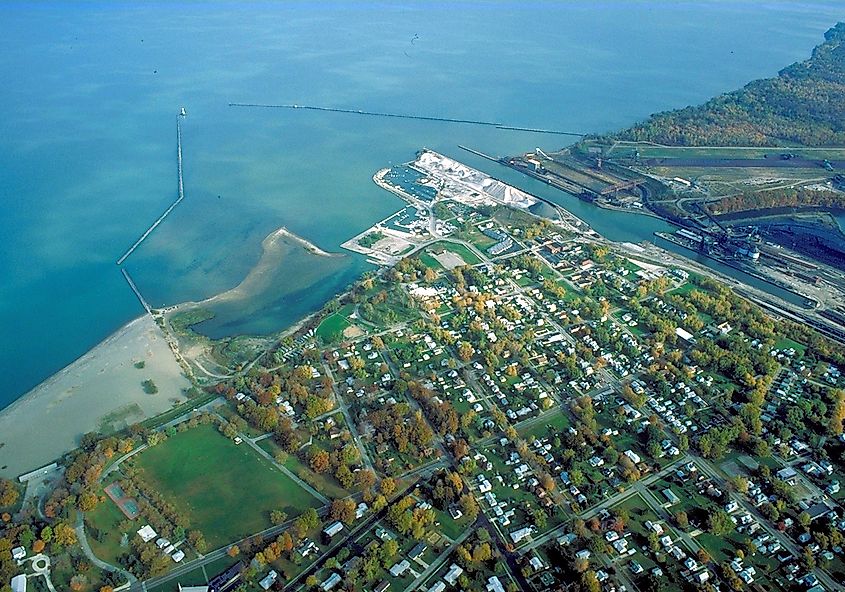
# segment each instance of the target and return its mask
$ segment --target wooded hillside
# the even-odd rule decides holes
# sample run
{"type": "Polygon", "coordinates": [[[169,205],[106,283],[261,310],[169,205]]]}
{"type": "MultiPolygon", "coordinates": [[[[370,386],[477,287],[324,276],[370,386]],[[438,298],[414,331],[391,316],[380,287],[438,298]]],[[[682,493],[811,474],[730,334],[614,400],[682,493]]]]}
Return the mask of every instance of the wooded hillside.
{"type": "Polygon", "coordinates": [[[655,114],[645,121],[615,135],[617,139],[655,142],[670,145],[782,145],[799,144],[809,146],[845,145],[845,23],[841,22],[825,33],[825,42],[815,48],[810,59],[792,64],[781,71],[777,77],[753,81],[743,88],[714,98],[702,105],[655,114]]]}

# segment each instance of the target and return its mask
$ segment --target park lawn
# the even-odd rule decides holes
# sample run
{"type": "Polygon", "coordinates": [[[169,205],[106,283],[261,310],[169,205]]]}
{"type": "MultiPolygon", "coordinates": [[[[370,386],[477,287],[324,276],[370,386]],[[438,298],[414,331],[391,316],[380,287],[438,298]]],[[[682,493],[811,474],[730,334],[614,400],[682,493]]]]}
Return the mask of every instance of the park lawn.
{"type": "Polygon", "coordinates": [[[329,473],[320,474],[314,471],[304,463],[294,454],[290,454],[282,464],[290,471],[295,474],[325,496],[332,499],[344,498],[354,492],[354,488],[350,491],[344,489],[334,476],[329,473]]]}
{"type": "Polygon", "coordinates": [[[435,270],[442,270],[443,268],[428,252],[423,252],[418,255],[419,259],[425,266],[435,270]]]}
{"type": "Polygon", "coordinates": [[[432,246],[441,247],[460,256],[468,265],[476,265],[482,261],[469,249],[465,246],[461,244],[443,242],[441,243],[437,243],[432,246]]]}
{"type": "Polygon", "coordinates": [[[569,416],[561,409],[559,409],[547,413],[542,419],[533,423],[529,426],[524,428],[517,427],[518,433],[524,438],[530,441],[536,438],[550,437],[554,437],[563,432],[572,425],[569,416]]]}
{"type": "Polygon", "coordinates": [[[219,433],[213,425],[203,425],[178,434],[137,456],[136,465],[142,472],[141,477],[155,488],[181,512],[187,515],[191,527],[202,531],[211,549],[271,527],[269,513],[273,510],[282,510],[292,517],[311,507],[319,507],[320,502],[246,444],[237,445],[219,433]]]}
{"type": "Polygon", "coordinates": [[[321,322],[316,331],[316,335],[321,338],[324,342],[330,343],[340,339],[343,335],[343,331],[351,325],[347,318],[338,311],[329,315],[321,322]]]}
{"type": "MultiPolygon", "coordinates": [[[[97,557],[111,564],[119,564],[117,557],[130,550],[128,546],[122,548],[120,544],[124,533],[119,530],[119,526],[123,521],[128,520],[113,501],[107,497],[91,511],[85,513],[85,521],[89,544],[97,557]]],[[[131,534],[141,526],[140,522],[136,517],[136,521],[130,521],[133,526],[127,534],[131,534]]]]}

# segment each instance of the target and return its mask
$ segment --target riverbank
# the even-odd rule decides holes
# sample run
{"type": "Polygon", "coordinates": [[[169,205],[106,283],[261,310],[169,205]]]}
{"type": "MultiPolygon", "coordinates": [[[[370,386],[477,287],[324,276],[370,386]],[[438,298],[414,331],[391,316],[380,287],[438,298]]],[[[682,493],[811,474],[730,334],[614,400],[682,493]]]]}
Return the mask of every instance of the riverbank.
{"type": "Polygon", "coordinates": [[[156,415],[185,400],[184,390],[190,386],[165,339],[162,330],[149,315],[144,315],[124,326],[74,362],[45,381],[0,412],[0,476],[13,479],[22,473],[45,465],[78,446],[79,438],[86,432],[114,430],[156,415]],[[148,394],[141,383],[150,379],[159,391],[155,394],[148,394]]]}

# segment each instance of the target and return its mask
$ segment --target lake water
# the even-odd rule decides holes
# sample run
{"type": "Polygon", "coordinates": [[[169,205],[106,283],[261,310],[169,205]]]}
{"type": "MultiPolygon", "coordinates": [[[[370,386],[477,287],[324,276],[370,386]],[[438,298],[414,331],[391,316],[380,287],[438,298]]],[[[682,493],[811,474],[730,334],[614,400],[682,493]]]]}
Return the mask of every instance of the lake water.
{"type": "MultiPolygon", "coordinates": [[[[181,105],[189,111],[184,126],[185,199],[125,264],[149,301],[157,305],[204,298],[237,285],[259,258],[261,239],[282,225],[329,251],[401,205],[398,199],[374,186],[370,175],[383,166],[412,159],[417,148],[430,147],[528,187],[527,179],[458,150],[458,143],[495,155],[566,145],[567,138],[463,125],[302,111],[232,108],[228,102],[294,103],[500,121],[514,125],[578,131],[610,131],[662,110],[698,102],[804,58],[843,13],[840,2],[647,2],[445,4],[437,2],[390,4],[185,4],[0,4],[0,107],[0,354],[0,407],[4,406],[142,312],[114,262],[176,196],[175,119],[181,105]]],[[[286,261],[290,285],[248,324],[224,330],[274,330],[315,309],[367,267],[357,255],[327,262],[326,269],[297,274],[304,264],[293,252],[286,261]]],[[[608,212],[571,199],[570,208],[608,238],[630,241],[648,240],[664,224],[651,218],[608,212]]]]}

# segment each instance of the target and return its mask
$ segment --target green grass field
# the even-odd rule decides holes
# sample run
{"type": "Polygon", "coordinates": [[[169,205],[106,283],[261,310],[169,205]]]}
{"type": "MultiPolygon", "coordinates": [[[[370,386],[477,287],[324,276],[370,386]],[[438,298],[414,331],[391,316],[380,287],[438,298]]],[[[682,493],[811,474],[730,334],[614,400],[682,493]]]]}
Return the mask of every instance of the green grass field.
{"type": "MultiPolygon", "coordinates": [[[[97,557],[112,564],[117,564],[119,556],[128,551],[130,547],[121,548],[120,544],[123,534],[118,527],[126,518],[111,499],[107,498],[99,503],[95,509],[85,514],[86,526],[91,525],[97,530],[96,537],[92,528],[87,528],[89,544],[97,557]]],[[[128,531],[130,535],[141,526],[140,519],[132,520],[133,530],[128,531]]]]}
{"type": "Polygon", "coordinates": [[[426,252],[421,252],[418,256],[421,262],[428,267],[437,270],[442,270],[443,268],[430,254],[426,252]]]}
{"type": "Polygon", "coordinates": [[[316,331],[316,335],[322,339],[325,343],[331,343],[340,339],[343,335],[343,331],[351,325],[345,316],[338,311],[328,316],[321,322],[316,331]]]}
{"type": "Polygon", "coordinates": [[[465,246],[461,244],[449,243],[436,243],[435,246],[441,246],[445,249],[458,255],[469,265],[476,265],[482,261],[471,251],[465,246]]]}
{"type": "Polygon", "coordinates": [[[310,507],[319,507],[319,502],[245,443],[238,446],[223,436],[212,425],[203,425],[174,436],[137,456],[136,466],[143,471],[142,477],[189,517],[191,527],[201,529],[211,549],[270,527],[269,512],[275,509],[283,510],[292,518],[310,507]]]}

